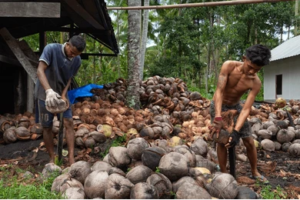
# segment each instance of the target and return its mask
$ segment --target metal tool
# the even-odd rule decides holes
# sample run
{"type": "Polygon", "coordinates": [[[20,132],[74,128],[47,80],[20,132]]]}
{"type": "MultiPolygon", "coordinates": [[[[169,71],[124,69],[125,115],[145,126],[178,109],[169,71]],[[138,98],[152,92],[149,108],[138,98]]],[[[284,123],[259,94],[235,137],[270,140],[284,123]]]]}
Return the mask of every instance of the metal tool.
{"type": "Polygon", "coordinates": [[[236,172],[235,165],[236,161],[235,154],[235,145],[234,147],[230,147],[229,150],[229,159],[230,169],[230,173],[235,179],[236,177],[236,172]]]}
{"type": "Polygon", "coordinates": [[[62,161],[62,157],[63,143],[63,136],[64,126],[63,113],[64,112],[60,113],[60,123],[59,128],[58,139],[57,150],[58,156],[58,160],[59,162],[62,161]]]}

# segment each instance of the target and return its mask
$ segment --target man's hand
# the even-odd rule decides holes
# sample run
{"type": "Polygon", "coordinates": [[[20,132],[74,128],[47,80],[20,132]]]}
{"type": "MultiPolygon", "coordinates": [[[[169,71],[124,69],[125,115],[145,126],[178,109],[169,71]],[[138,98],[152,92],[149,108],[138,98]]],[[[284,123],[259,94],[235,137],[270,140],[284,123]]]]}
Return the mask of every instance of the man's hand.
{"type": "Polygon", "coordinates": [[[229,148],[233,147],[239,143],[240,137],[240,133],[238,131],[234,130],[233,131],[230,135],[228,143],[224,146],[227,148],[229,148]]]}
{"type": "Polygon", "coordinates": [[[52,113],[59,113],[63,112],[68,109],[69,106],[67,101],[62,98],[59,94],[55,92],[51,89],[47,89],[49,90],[46,90],[46,102],[45,100],[46,108],[47,110],[52,113]]]}
{"type": "Polygon", "coordinates": [[[54,89],[49,88],[51,89],[48,89],[44,92],[46,92],[46,100],[45,102],[46,106],[51,107],[56,107],[58,106],[60,102],[59,100],[61,100],[61,96],[57,93],[52,90],[54,89]]]}
{"type": "Polygon", "coordinates": [[[213,135],[216,134],[216,138],[220,137],[219,136],[219,133],[222,128],[226,129],[226,127],[224,127],[224,123],[223,122],[222,117],[215,117],[212,125],[210,126],[209,127],[210,131],[211,129],[211,138],[213,138],[213,135]]]}

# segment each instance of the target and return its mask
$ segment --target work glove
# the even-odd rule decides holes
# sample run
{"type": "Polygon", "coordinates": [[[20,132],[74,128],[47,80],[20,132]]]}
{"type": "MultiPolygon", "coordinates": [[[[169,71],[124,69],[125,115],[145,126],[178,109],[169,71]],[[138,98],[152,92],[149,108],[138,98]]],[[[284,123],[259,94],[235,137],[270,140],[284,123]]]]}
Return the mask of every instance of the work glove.
{"type": "Polygon", "coordinates": [[[234,130],[233,131],[230,135],[229,138],[230,136],[231,140],[227,145],[226,143],[225,147],[229,148],[233,147],[239,143],[240,137],[240,133],[238,131],[234,130]]]}
{"type": "Polygon", "coordinates": [[[63,99],[62,98],[59,94],[55,92],[51,89],[47,89],[46,92],[46,102],[45,100],[46,108],[47,110],[52,113],[59,113],[63,112],[68,109],[69,105],[68,106],[68,102],[63,99]]]}
{"type": "Polygon", "coordinates": [[[46,95],[46,100],[45,102],[46,106],[51,107],[57,107],[57,106],[59,103],[59,99],[61,99],[61,96],[57,93],[52,90],[54,89],[49,88],[51,89],[48,89],[45,91],[46,95]]]}

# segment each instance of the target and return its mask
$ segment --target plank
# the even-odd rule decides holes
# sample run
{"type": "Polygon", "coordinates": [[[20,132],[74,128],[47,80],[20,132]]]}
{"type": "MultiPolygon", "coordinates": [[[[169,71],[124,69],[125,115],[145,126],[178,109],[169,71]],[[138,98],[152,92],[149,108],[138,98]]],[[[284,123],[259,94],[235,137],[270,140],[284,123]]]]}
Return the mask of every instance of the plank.
{"type": "Polygon", "coordinates": [[[61,6],[59,2],[0,2],[0,17],[30,17],[49,18],[60,18],[61,6]]]}
{"type": "Polygon", "coordinates": [[[21,49],[18,44],[18,41],[14,38],[13,37],[6,28],[2,28],[1,30],[0,28],[0,35],[2,36],[4,40],[12,51],[27,73],[30,76],[34,83],[36,83],[37,80],[36,71],[35,67],[32,64],[21,49]]]}

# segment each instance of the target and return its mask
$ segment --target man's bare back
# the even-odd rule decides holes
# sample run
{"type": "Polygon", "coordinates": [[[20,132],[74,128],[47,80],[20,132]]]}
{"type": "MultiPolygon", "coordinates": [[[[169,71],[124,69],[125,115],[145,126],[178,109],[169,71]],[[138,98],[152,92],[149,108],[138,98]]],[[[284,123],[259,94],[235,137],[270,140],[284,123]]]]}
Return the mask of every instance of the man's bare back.
{"type": "Polygon", "coordinates": [[[229,105],[233,105],[237,104],[240,100],[241,96],[246,92],[253,89],[259,90],[261,85],[261,82],[259,78],[256,73],[249,73],[245,72],[244,67],[244,62],[232,61],[226,61],[223,66],[220,74],[225,71],[224,75],[227,75],[227,81],[226,85],[224,89],[223,97],[223,101],[222,104],[229,105]]]}

